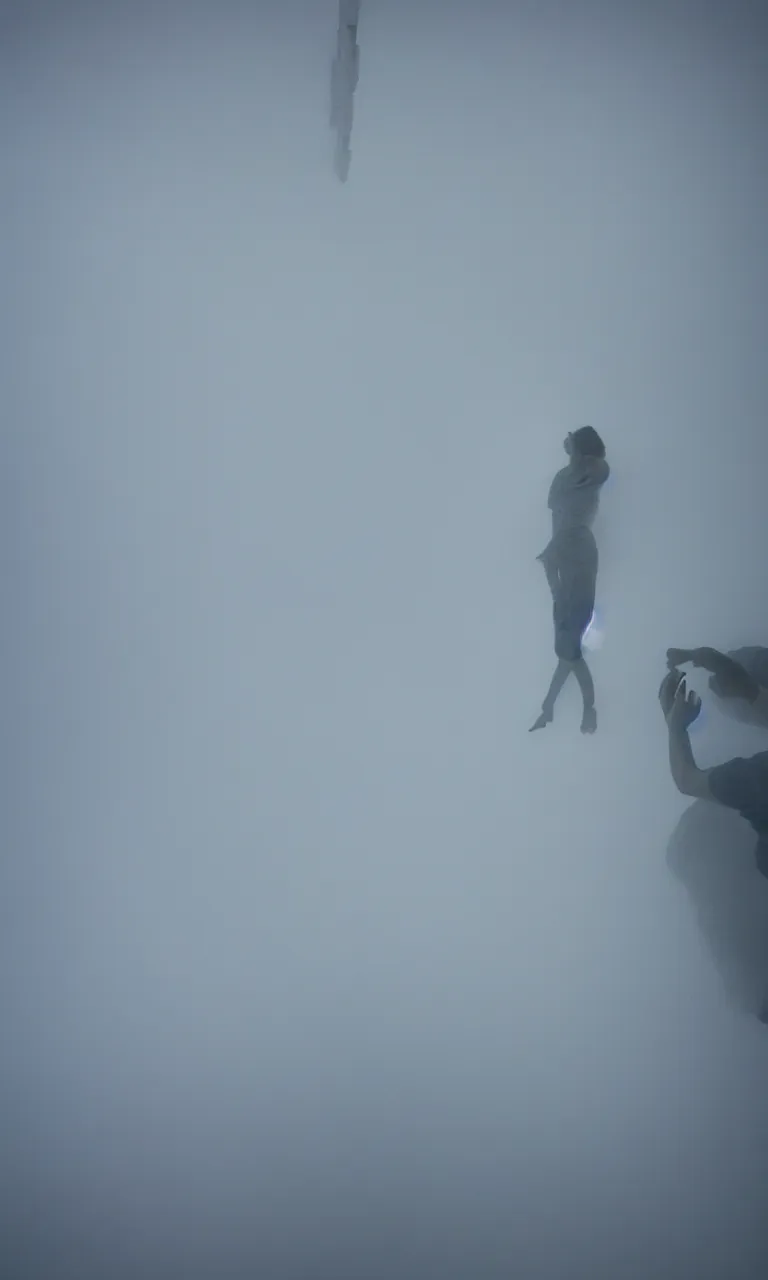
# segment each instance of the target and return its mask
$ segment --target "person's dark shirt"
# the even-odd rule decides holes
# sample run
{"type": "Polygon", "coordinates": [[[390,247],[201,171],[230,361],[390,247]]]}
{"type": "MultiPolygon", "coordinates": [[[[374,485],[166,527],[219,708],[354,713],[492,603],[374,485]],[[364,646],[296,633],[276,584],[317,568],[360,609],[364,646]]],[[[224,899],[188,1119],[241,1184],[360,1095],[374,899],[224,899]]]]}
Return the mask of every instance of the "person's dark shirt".
{"type": "Polygon", "coordinates": [[[752,834],[736,812],[700,799],[690,806],[681,817],[669,843],[667,854],[667,868],[685,888],[696,916],[698,927],[730,1001],[752,1016],[764,1021],[768,1018],[768,882],[757,873],[754,863],[752,834]]]}
{"type": "Polygon", "coordinates": [[[768,750],[747,758],[738,757],[708,770],[708,783],[711,794],[719,803],[740,813],[753,828],[758,837],[755,855],[758,868],[764,876],[768,877],[768,750]]]}

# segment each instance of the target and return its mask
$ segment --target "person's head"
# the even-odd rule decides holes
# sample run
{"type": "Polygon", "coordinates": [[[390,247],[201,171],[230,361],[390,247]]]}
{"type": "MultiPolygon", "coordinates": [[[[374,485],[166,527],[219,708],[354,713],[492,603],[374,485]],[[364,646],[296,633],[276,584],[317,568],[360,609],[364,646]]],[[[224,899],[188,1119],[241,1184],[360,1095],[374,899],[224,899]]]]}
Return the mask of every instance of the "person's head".
{"type": "Polygon", "coordinates": [[[593,457],[603,460],[606,452],[604,444],[600,436],[592,426],[585,425],[568,434],[564,442],[564,447],[569,456],[593,457]]]}

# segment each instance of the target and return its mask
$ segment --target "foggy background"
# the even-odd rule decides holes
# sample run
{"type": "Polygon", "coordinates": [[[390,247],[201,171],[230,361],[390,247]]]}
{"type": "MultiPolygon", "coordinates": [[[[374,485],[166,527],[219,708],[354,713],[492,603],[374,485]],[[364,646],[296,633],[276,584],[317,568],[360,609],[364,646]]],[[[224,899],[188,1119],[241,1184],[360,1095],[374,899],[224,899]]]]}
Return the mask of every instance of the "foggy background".
{"type": "MultiPolygon", "coordinates": [[[[0,1158],[3,1280],[432,1280],[755,1279],[767,1264],[768,1032],[729,1005],[684,891],[665,866],[667,843],[686,804],[669,777],[666,732],[656,698],[667,646],[768,644],[766,595],[766,24],[755,5],[363,1],[350,182],[334,179],[327,103],[338,8],[335,0],[131,5],[2,4],[2,281],[3,775],[0,1158]],[[597,524],[604,645],[594,659],[599,732],[582,738],[578,686],[568,684],[547,732],[528,736],[554,667],[549,592],[535,557],[550,536],[546,496],[568,430],[588,421],[604,436],[612,469],[597,524]]],[[[708,701],[693,742],[701,765],[766,748],[766,735],[729,722],[708,701]]]]}

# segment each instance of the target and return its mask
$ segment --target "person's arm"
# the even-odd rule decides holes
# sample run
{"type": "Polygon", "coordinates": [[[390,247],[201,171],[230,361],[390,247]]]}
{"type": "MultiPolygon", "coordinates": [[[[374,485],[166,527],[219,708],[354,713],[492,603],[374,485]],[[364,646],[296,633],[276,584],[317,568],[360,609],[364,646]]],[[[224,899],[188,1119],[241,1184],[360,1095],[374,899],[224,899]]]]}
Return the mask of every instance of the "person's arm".
{"type": "Polygon", "coordinates": [[[682,794],[694,798],[716,800],[709,787],[709,770],[698,768],[694,757],[687,728],[674,722],[668,725],[669,747],[669,760],[671,773],[676,786],[682,794]]]}
{"type": "Polygon", "coordinates": [[[661,683],[659,694],[660,703],[668,729],[669,759],[670,769],[674,783],[682,794],[695,798],[713,800],[717,799],[709,787],[709,771],[699,769],[694,758],[687,730],[700,713],[701,700],[694,691],[687,691],[685,677],[674,668],[667,675],[661,683]]]}

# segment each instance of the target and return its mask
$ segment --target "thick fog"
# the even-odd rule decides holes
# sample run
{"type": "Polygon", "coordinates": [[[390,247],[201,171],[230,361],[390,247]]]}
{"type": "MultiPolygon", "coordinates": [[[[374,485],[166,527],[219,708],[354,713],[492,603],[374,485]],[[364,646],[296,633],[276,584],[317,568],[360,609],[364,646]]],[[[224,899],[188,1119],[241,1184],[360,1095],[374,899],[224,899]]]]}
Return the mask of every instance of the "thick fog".
{"type": "MultiPolygon", "coordinates": [[[[657,692],[668,646],[768,644],[766,266],[766,25],[753,4],[363,0],[350,181],[335,179],[327,108],[337,0],[154,5],[6,4],[2,7],[3,585],[2,1276],[10,1280],[649,1280],[755,1280],[767,1265],[768,1031],[733,998],[726,972],[741,929],[725,929],[720,962],[667,849],[688,802],[673,786],[657,692]],[[529,735],[554,667],[550,594],[536,558],[550,535],[546,496],[566,432],[588,422],[604,436],[612,469],[596,525],[602,647],[591,655],[600,727],[582,737],[578,687],[568,684],[547,731],[529,735]]],[[[702,765],[767,748],[768,735],[726,719],[700,680],[705,709],[691,741],[702,765]]],[[[747,851],[755,837],[736,814],[717,814],[747,851]]]]}

